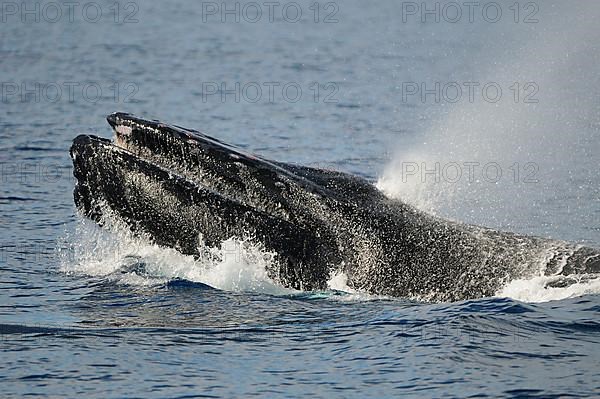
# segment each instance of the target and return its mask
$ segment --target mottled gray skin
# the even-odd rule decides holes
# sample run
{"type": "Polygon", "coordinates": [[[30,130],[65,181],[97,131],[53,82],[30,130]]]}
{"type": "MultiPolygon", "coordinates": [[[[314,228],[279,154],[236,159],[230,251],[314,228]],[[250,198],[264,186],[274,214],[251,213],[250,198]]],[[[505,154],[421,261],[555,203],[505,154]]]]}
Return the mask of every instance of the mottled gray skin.
{"type": "Polygon", "coordinates": [[[439,301],[448,301],[491,296],[509,280],[544,275],[600,272],[599,251],[562,242],[495,231],[489,229],[447,221],[421,212],[404,203],[386,197],[367,181],[354,175],[275,162],[251,155],[196,131],[142,119],[126,114],[111,114],[108,119],[116,134],[115,143],[92,136],[80,136],[75,139],[71,151],[77,183],[74,194],[76,206],[87,216],[101,223],[105,212],[118,215],[134,232],[146,235],[159,245],[172,247],[185,254],[199,255],[199,238],[207,246],[217,246],[226,239],[250,237],[277,254],[268,274],[284,286],[307,290],[324,289],[332,274],[341,270],[347,274],[350,287],[371,293],[439,301]]]}

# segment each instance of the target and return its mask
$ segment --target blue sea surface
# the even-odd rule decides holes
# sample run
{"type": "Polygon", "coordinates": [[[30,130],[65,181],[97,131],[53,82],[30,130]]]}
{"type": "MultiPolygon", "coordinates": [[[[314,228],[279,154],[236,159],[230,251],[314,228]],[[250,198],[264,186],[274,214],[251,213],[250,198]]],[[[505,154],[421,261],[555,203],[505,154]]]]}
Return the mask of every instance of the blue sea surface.
{"type": "Polygon", "coordinates": [[[212,274],[195,261],[118,233],[106,233],[78,216],[71,195],[75,183],[68,151],[73,137],[84,132],[110,138],[106,115],[118,110],[198,129],[268,158],[355,173],[425,210],[462,221],[600,247],[600,77],[597,73],[600,54],[600,7],[595,1],[564,2],[482,2],[471,17],[466,7],[457,21],[452,2],[347,1],[278,3],[272,11],[263,3],[157,1],[129,2],[100,1],[77,3],[70,13],[67,3],[44,1],[3,3],[0,23],[0,397],[186,398],[191,397],[478,397],[543,398],[592,397],[600,395],[600,284],[585,279],[564,288],[548,288],[542,280],[514,282],[495,297],[455,303],[427,303],[408,298],[375,297],[334,286],[325,292],[297,292],[273,289],[251,256],[239,265],[225,262],[212,274]],[[479,178],[450,184],[433,180],[406,183],[399,160],[418,166],[433,161],[462,163],[473,161],[501,166],[504,179],[479,178]],[[502,98],[476,90],[473,98],[451,91],[468,83],[502,89],[502,98]],[[410,94],[415,87],[434,94],[410,94]]]}

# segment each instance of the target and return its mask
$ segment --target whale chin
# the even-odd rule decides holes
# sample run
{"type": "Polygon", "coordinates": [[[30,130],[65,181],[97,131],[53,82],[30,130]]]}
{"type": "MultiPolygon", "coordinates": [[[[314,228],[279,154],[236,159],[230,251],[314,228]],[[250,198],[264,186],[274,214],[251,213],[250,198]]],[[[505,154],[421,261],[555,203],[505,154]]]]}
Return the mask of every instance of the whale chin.
{"type": "Polygon", "coordinates": [[[75,138],[70,150],[77,181],[74,192],[75,203],[82,214],[102,225],[107,215],[119,218],[133,233],[142,235],[158,245],[173,248],[186,255],[201,256],[200,249],[206,246],[214,247],[231,238],[251,239],[275,255],[267,270],[270,277],[283,286],[304,290],[323,290],[332,275],[344,272],[349,287],[370,293],[438,301],[452,301],[493,295],[511,280],[538,276],[600,273],[600,251],[559,241],[513,234],[444,220],[424,213],[400,201],[387,198],[368,181],[354,175],[273,161],[257,156],[198,131],[116,112],[106,118],[114,131],[114,141],[90,135],[81,135],[75,138]]]}

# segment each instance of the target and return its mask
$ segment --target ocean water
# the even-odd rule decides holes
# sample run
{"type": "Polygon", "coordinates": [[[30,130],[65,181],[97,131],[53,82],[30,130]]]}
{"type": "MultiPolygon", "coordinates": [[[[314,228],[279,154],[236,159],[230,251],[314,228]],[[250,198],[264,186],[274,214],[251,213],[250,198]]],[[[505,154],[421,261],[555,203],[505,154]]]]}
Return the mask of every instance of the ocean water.
{"type": "Polygon", "coordinates": [[[202,262],[130,236],[124,229],[102,230],[78,216],[71,197],[74,183],[68,149],[77,133],[111,136],[104,116],[118,110],[192,127],[270,158],[360,174],[388,193],[427,211],[457,220],[600,247],[600,76],[596,73],[600,54],[600,5],[595,1],[483,2],[473,9],[451,2],[346,1],[261,3],[157,1],[102,1],[75,3],[42,1],[2,3],[0,18],[0,354],[0,397],[384,397],[591,397],[600,395],[600,281],[581,275],[564,288],[546,288],[547,278],[511,282],[492,298],[453,303],[424,303],[405,298],[374,297],[346,288],[343,276],[333,276],[326,292],[289,291],[267,279],[263,267],[270,258],[251,242],[227,241],[213,250],[217,260],[202,262]]]}

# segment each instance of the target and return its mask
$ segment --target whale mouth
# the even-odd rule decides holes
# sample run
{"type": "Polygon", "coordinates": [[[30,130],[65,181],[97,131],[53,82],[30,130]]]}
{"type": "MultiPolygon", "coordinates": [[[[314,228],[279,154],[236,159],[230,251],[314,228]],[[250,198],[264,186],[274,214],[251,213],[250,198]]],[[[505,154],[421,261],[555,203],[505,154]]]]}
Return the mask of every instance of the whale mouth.
{"type": "Polygon", "coordinates": [[[160,246],[171,247],[186,255],[199,255],[199,247],[214,247],[231,238],[252,238],[277,255],[277,269],[270,271],[282,284],[298,289],[325,288],[330,265],[339,264],[339,253],[328,232],[316,230],[302,220],[309,212],[300,207],[312,196],[325,196],[328,191],[315,183],[286,169],[285,165],[263,159],[197,131],[155,121],[144,120],[128,114],[118,113],[109,115],[107,119],[114,131],[114,141],[90,135],[81,135],[75,138],[70,150],[77,181],[74,192],[75,205],[86,216],[102,225],[107,216],[115,215],[135,232],[147,237],[160,246]]]}
{"type": "Polygon", "coordinates": [[[328,190],[302,175],[294,172],[293,166],[268,160],[221,141],[200,131],[163,123],[156,120],[145,120],[126,113],[113,113],[106,118],[114,132],[114,145],[119,148],[193,182],[202,188],[210,190],[228,199],[290,222],[296,221],[300,215],[290,205],[290,201],[295,201],[299,190],[311,193],[316,196],[332,196],[328,190]]]}
{"type": "Polygon", "coordinates": [[[90,135],[81,135],[75,138],[70,152],[75,165],[74,174],[77,179],[75,197],[77,205],[94,218],[96,211],[93,203],[122,188],[124,179],[141,171],[147,175],[163,176],[156,181],[172,181],[208,195],[222,208],[245,207],[269,217],[275,217],[289,222],[294,218],[284,204],[288,201],[290,186],[295,177],[281,167],[198,131],[164,123],[154,120],[147,120],[125,113],[114,113],[107,116],[107,120],[113,130],[113,140],[90,135]],[[102,189],[91,181],[98,178],[105,181],[122,180],[102,189]]]}

